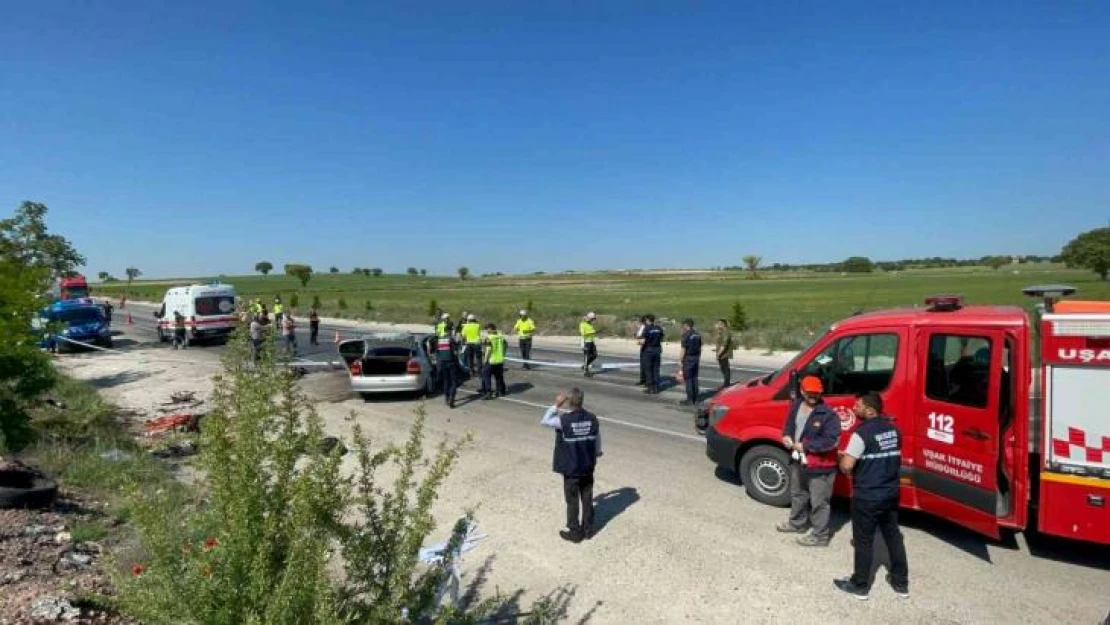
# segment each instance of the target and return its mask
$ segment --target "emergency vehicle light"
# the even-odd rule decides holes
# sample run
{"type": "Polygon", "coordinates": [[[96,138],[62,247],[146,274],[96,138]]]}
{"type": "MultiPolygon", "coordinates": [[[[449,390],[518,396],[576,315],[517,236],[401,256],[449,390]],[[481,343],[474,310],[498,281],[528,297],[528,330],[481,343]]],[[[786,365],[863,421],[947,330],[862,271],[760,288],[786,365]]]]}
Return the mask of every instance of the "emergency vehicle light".
{"type": "Polygon", "coordinates": [[[963,297],[960,295],[937,295],[926,298],[925,303],[929,311],[936,312],[945,312],[958,310],[963,307],[963,297]]]}
{"type": "Polygon", "coordinates": [[[1044,301],[1044,307],[1045,311],[1050,313],[1054,311],[1055,304],[1063,298],[1073,294],[1078,290],[1074,287],[1058,284],[1052,285],[1033,286],[1022,289],[1023,294],[1030,297],[1041,297],[1044,301]]]}

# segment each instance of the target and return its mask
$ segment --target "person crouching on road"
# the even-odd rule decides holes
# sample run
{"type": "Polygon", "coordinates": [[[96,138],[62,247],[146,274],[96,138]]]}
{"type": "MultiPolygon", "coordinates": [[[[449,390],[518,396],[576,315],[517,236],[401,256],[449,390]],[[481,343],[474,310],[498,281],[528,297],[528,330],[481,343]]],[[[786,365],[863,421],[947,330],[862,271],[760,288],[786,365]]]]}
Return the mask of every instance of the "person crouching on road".
{"type": "Polygon", "coordinates": [[[904,598],[909,596],[908,565],[903,539],[898,523],[899,496],[900,492],[901,442],[900,434],[888,417],[883,415],[883,401],[876,392],[860,396],[853,410],[862,423],[852,435],[846,448],[840,458],[840,470],[852,478],[851,515],[854,551],[854,572],[850,578],[835,580],[836,587],[863,600],[868,599],[873,559],[873,543],[876,527],[882,534],[890,556],[890,574],[888,580],[895,594],[904,598]]]}
{"type": "Polygon", "coordinates": [[[495,324],[490,323],[486,325],[485,354],[482,371],[482,388],[479,393],[487,400],[505,396],[507,392],[504,376],[505,357],[507,349],[507,342],[504,336],[499,333],[495,324]],[[493,391],[492,380],[496,380],[496,396],[493,391]]]}
{"type": "Polygon", "coordinates": [[[594,312],[588,312],[578,326],[582,342],[584,362],[582,369],[586,377],[592,377],[594,373],[592,367],[598,356],[596,345],[596,329],[594,323],[597,320],[594,312]]]}
{"type": "Polygon", "coordinates": [[[791,510],[789,519],[775,527],[781,533],[805,533],[810,528],[810,532],[796,541],[802,546],[827,546],[830,539],[830,502],[838,463],[837,450],[841,429],[839,416],[823,402],[823,384],[817,376],[807,376],[800,382],[801,398],[794,401],[787,415],[782,432],[784,446],[793,454],[790,469],[791,510]]]}
{"type": "Polygon", "coordinates": [[[601,437],[597,417],[583,408],[583,392],[573,387],[566,393],[558,393],[554,404],[546,412],[541,420],[541,425],[556,429],[553,470],[563,476],[564,495],[567,509],[566,522],[567,529],[559,532],[560,537],[573,543],[592,538],[594,517],[593,498],[594,473],[598,459],[602,456],[601,437]]]}
{"type": "Polygon", "coordinates": [[[655,316],[650,314],[645,316],[645,326],[641,334],[641,367],[646,375],[646,386],[643,392],[649,394],[656,394],[660,393],[661,379],[660,371],[661,367],[662,344],[665,334],[663,328],[656,324],[655,316]]]}
{"type": "Polygon", "coordinates": [[[533,369],[530,362],[533,338],[536,329],[536,325],[533,319],[531,319],[527,310],[521,309],[519,312],[519,318],[514,325],[513,332],[518,335],[519,345],[522,360],[524,360],[523,369],[528,370],[533,369]]]}
{"type": "Polygon", "coordinates": [[[443,313],[440,321],[436,327],[436,357],[438,374],[442,383],[445,403],[451,408],[455,408],[455,401],[457,389],[457,377],[456,373],[457,367],[456,345],[454,329],[450,322],[450,317],[448,313],[443,313]]]}
{"type": "Polygon", "coordinates": [[[180,311],[174,311],[174,339],[173,343],[174,349],[187,349],[186,319],[180,311]]]}
{"type": "Polygon", "coordinates": [[[680,405],[694,405],[698,400],[700,392],[698,381],[700,370],[700,364],[702,345],[702,338],[695,328],[695,324],[693,318],[686,318],[683,322],[683,333],[681,339],[681,355],[680,359],[682,370],[682,376],[685,382],[686,398],[680,405]]]}

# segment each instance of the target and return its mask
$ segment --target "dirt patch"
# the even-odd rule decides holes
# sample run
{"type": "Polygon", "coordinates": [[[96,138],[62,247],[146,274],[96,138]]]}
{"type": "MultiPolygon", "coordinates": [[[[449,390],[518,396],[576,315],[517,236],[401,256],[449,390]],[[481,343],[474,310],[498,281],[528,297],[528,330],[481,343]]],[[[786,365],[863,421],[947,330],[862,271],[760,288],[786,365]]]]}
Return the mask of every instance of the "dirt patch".
{"type": "Polygon", "coordinates": [[[298,381],[299,390],[305,394],[311,402],[326,403],[336,403],[351,399],[352,395],[350,377],[343,371],[323,371],[315,373],[310,373],[298,381]]]}

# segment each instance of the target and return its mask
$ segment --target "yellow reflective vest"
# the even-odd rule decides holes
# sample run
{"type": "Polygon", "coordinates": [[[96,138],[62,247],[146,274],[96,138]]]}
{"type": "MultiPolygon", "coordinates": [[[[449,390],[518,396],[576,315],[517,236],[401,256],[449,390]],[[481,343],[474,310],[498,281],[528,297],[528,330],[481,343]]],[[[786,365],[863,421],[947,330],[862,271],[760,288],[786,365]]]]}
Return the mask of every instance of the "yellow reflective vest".
{"type": "Polygon", "coordinates": [[[596,330],[591,322],[587,321],[582,321],[580,324],[579,329],[583,342],[588,343],[594,342],[596,337],[596,330]]]}
{"type": "Polygon", "coordinates": [[[480,341],[481,327],[478,322],[466,322],[461,327],[461,333],[465,340],[469,344],[476,344],[480,341]]]}
{"type": "Polygon", "coordinates": [[[503,335],[498,332],[492,332],[487,337],[487,342],[489,346],[487,357],[489,364],[504,364],[506,353],[506,341],[503,335]]]}
{"type": "Polygon", "coordinates": [[[526,318],[522,319],[518,319],[514,326],[514,331],[522,338],[531,338],[535,331],[536,327],[535,322],[530,318],[526,318]]]}

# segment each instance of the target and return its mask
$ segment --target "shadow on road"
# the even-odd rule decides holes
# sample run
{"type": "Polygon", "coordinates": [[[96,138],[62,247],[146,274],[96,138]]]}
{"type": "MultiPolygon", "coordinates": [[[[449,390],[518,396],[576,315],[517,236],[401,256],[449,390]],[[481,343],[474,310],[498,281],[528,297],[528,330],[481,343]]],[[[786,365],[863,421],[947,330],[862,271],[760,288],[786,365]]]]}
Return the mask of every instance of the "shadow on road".
{"type": "Polygon", "coordinates": [[[594,532],[599,533],[607,526],[609,522],[624,512],[641,499],[636,487],[623,487],[618,489],[594,496],[594,532]]]}
{"type": "Polygon", "coordinates": [[[91,386],[99,390],[110,388],[144,379],[151,376],[149,372],[129,371],[124,371],[119,373],[88,379],[86,382],[91,386]]]}

